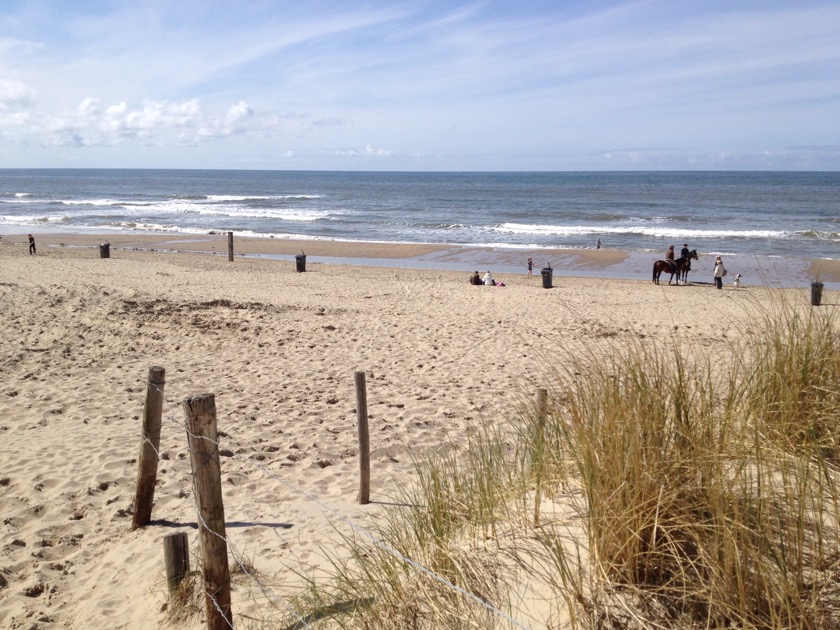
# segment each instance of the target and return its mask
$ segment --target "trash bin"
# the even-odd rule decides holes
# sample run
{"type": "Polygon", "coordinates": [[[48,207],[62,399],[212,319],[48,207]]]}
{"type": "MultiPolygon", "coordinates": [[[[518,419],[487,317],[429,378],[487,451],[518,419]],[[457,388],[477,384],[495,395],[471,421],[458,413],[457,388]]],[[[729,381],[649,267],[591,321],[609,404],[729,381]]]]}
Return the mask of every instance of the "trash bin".
{"type": "Polygon", "coordinates": [[[100,244],[100,258],[110,258],[110,244],[107,242],[100,244]]]}
{"type": "Polygon", "coordinates": [[[821,303],[822,290],[824,285],[820,282],[812,282],[811,285],[811,304],[818,307],[821,303]]]}
{"type": "Polygon", "coordinates": [[[542,282],[543,288],[547,289],[552,288],[552,278],[553,272],[552,268],[549,266],[541,270],[542,278],[542,282]]]}
{"type": "Polygon", "coordinates": [[[305,272],[306,262],[306,254],[295,255],[296,267],[296,272],[305,272]]]}

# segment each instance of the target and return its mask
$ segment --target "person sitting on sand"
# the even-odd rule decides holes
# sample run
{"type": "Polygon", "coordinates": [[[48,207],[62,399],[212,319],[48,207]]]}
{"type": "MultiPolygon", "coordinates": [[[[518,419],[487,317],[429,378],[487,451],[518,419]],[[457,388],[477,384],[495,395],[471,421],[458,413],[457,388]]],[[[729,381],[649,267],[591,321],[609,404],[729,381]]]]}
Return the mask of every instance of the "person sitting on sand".
{"type": "Polygon", "coordinates": [[[472,276],[470,276],[470,284],[473,285],[482,285],[483,283],[479,274],[476,270],[472,276]]]}
{"type": "Polygon", "coordinates": [[[483,284],[486,286],[494,286],[497,284],[496,283],[493,278],[491,272],[488,270],[484,276],[483,280],[483,284]]]}

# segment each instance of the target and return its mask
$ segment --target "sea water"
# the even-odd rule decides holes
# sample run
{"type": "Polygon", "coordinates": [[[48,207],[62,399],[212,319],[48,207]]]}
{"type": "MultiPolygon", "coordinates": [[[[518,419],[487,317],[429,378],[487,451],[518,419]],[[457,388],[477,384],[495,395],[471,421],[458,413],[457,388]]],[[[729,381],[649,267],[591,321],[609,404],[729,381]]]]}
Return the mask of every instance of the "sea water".
{"type": "Polygon", "coordinates": [[[231,231],[242,236],[398,243],[427,243],[510,250],[571,249],[600,247],[662,255],[672,243],[678,252],[684,244],[705,254],[840,259],[840,172],[516,172],[494,173],[330,172],[275,171],[0,169],[0,232],[162,232],[190,234],[231,231]]]}

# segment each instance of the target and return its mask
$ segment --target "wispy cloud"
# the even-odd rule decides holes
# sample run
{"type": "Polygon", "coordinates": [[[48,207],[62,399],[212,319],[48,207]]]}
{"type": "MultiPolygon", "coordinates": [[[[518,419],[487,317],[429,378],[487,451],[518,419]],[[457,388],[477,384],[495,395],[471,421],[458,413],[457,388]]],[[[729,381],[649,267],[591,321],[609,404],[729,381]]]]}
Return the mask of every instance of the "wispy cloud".
{"type": "Polygon", "coordinates": [[[163,162],[173,159],[165,147],[203,147],[202,152],[177,152],[178,166],[201,166],[204,155],[229,155],[231,162],[253,161],[275,167],[332,168],[349,158],[383,169],[390,162],[402,168],[718,168],[766,168],[770,154],[778,167],[838,168],[834,151],[787,147],[830,147],[840,143],[840,64],[840,5],[836,2],[666,4],[642,0],[592,5],[585,3],[474,3],[461,5],[407,2],[386,5],[303,3],[118,3],[102,7],[62,3],[57,11],[35,2],[0,8],[8,34],[0,40],[0,163],[9,166],[12,154],[49,165],[67,155],[49,152],[51,147],[99,148],[120,147],[120,160],[158,151],[163,162]]]}

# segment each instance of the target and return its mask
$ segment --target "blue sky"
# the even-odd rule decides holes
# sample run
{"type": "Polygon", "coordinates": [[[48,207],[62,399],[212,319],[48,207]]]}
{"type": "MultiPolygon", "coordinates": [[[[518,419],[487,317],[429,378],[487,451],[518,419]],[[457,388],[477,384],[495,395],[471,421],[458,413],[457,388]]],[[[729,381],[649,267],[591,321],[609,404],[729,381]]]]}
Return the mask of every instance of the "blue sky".
{"type": "Polygon", "coordinates": [[[99,1],[4,0],[0,6],[0,166],[364,170],[840,170],[840,2],[709,1],[551,2],[372,2],[167,0],[99,1]]]}

